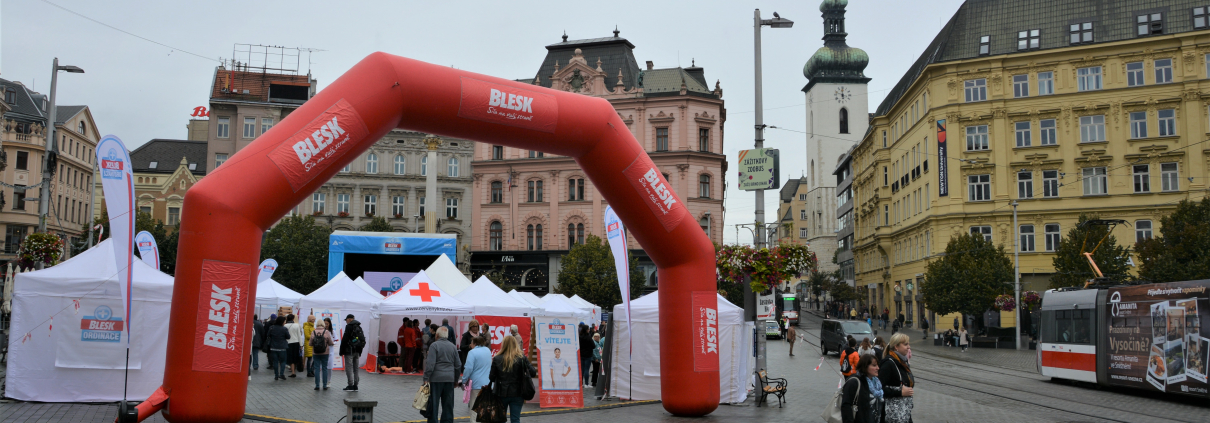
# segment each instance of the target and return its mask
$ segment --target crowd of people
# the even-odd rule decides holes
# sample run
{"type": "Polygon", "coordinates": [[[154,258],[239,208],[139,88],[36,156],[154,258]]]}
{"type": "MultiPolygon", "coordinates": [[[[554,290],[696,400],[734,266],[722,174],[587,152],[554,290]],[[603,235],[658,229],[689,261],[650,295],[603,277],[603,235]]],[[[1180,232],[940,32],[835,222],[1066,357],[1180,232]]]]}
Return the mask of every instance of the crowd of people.
{"type": "Polygon", "coordinates": [[[909,336],[904,333],[894,333],[886,343],[880,335],[872,341],[864,337],[860,343],[850,335],[847,339],[847,346],[840,354],[840,368],[845,380],[842,386],[841,406],[842,422],[847,423],[910,423],[913,404],[915,380],[910,367],[911,352],[909,336]]]}

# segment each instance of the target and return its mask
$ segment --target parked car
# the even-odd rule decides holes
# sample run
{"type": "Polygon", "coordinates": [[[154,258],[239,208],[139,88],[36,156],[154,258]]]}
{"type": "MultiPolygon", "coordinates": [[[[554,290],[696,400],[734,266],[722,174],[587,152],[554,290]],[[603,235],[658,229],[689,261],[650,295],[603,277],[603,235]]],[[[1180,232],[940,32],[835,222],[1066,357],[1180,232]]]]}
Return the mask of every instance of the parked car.
{"type": "Polygon", "coordinates": [[[766,333],[766,339],[781,339],[780,325],[776,321],[770,320],[765,321],[766,333]]]}
{"type": "Polygon", "coordinates": [[[870,338],[872,342],[877,333],[877,331],[872,329],[870,325],[863,321],[843,320],[827,319],[822,322],[821,327],[821,349],[823,354],[826,355],[831,351],[841,352],[847,345],[847,336],[853,336],[859,343],[864,338],[870,338]]]}

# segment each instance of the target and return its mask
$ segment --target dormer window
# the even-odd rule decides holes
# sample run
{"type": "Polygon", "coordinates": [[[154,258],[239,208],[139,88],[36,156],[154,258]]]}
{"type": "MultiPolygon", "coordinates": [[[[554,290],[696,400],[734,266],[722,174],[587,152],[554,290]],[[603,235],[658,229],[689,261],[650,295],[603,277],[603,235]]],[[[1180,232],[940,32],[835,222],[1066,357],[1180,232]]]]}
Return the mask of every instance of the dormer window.
{"type": "Polygon", "coordinates": [[[1210,7],[1195,7],[1192,12],[1193,18],[1193,26],[1197,29],[1204,29],[1210,26],[1210,20],[1208,20],[1210,13],[1210,7]]]}
{"type": "Polygon", "coordinates": [[[1154,13],[1150,14],[1140,15],[1136,17],[1137,29],[1137,35],[1139,36],[1158,35],[1163,34],[1163,26],[1162,13],[1154,13]]]}
{"type": "Polygon", "coordinates": [[[1036,29],[1018,32],[1018,50],[1038,49],[1040,46],[1040,30],[1036,29]]]}
{"type": "Polygon", "coordinates": [[[5,91],[5,102],[9,104],[14,105],[16,104],[16,92],[10,89],[5,91]]]}
{"type": "Polygon", "coordinates": [[[148,167],[150,169],[156,169],[158,165],[158,162],[155,161],[151,161],[148,167]]]}
{"type": "Polygon", "coordinates": [[[1094,41],[1093,32],[1093,22],[1083,22],[1085,23],[1074,24],[1070,25],[1070,44],[1074,45],[1077,44],[1090,43],[1094,41]]]}
{"type": "Polygon", "coordinates": [[[990,36],[980,36],[979,55],[986,55],[990,54],[990,36]]]}

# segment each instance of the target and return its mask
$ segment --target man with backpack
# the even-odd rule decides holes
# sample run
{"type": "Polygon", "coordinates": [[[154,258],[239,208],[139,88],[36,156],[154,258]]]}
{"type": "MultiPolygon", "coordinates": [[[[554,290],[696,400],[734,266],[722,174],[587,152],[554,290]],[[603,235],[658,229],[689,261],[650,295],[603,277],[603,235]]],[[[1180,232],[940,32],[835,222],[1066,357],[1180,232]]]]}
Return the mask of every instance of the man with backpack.
{"type": "Polygon", "coordinates": [[[857,342],[851,335],[847,340],[847,347],[840,352],[840,366],[842,374],[846,378],[851,377],[856,374],[857,364],[860,357],[856,348],[857,342]]]}
{"type": "Polygon", "coordinates": [[[345,371],[348,385],[343,391],[350,391],[354,392],[358,391],[359,376],[358,372],[359,362],[359,358],[366,343],[364,334],[362,330],[359,322],[355,320],[354,315],[348,314],[346,318],[346,326],[341,340],[339,353],[343,358],[345,371]]]}

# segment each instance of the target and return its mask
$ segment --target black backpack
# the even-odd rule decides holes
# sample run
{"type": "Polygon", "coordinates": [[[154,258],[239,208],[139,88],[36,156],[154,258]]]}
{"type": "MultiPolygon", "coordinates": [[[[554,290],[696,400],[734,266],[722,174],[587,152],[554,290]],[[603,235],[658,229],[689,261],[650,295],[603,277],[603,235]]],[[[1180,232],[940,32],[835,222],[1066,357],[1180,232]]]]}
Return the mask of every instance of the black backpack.
{"type": "Polygon", "coordinates": [[[314,333],[310,341],[310,345],[313,351],[313,355],[320,355],[327,354],[327,350],[328,346],[326,342],[326,337],[322,334],[314,333]]]}
{"type": "Polygon", "coordinates": [[[350,341],[349,344],[349,353],[359,353],[364,347],[366,343],[363,332],[360,327],[360,324],[348,332],[350,341]]]}

